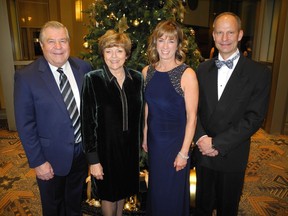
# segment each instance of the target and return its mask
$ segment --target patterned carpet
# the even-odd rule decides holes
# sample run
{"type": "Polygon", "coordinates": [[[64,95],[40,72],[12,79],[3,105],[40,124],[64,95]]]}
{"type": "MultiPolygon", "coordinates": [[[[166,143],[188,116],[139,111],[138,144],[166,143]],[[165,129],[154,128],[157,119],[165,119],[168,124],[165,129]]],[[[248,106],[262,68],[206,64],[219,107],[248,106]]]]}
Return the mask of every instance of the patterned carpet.
{"type": "Polygon", "coordinates": [[[25,154],[20,141],[18,137],[16,132],[11,132],[6,130],[7,126],[5,121],[1,120],[0,123],[1,124],[0,131],[0,215],[11,216],[23,216],[36,216],[41,215],[41,210],[39,206],[40,202],[39,192],[36,183],[35,175],[34,171],[29,168],[25,154]]]}
{"type": "Polygon", "coordinates": [[[246,173],[243,194],[241,199],[240,208],[238,215],[252,216],[256,215],[267,216],[288,216],[288,136],[275,136],[267,134],[263,130],[259,130],[253,137],[252,142],[250,156],[246,173]]]}
{"type": "MultiPolygon", "coordinates": [[[[267,134],[263,130],[259,130],[253,137],[249,162],[246,174],[244,190],[240,205],[239,216],[283,216],[288,215],[288,136],[275,136],[267,134]]],[[[41,212],[39,194],[35,179],[35,175],[33,170],[29,169],[25,155],[16,132],[7,131],[7,123],[0,119],[0,215],[11,216],[40,216],[41,212]]],[[[83,215],[98,215],[98,210],[84,203],[83,208],[83,215]]]]}

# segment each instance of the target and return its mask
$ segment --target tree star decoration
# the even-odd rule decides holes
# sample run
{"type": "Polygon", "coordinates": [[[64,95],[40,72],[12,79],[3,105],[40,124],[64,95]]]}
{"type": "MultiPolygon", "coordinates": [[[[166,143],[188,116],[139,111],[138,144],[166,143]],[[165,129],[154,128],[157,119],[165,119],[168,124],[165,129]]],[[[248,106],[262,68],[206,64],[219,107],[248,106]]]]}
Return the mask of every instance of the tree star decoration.
{"type": "Polygon", "coordinates": [[[122,33],[126,31],[129,27],[127,23],[127,19],[124,14],[123,17],[119,20],[118,25],[119,32],[122,33]]]}

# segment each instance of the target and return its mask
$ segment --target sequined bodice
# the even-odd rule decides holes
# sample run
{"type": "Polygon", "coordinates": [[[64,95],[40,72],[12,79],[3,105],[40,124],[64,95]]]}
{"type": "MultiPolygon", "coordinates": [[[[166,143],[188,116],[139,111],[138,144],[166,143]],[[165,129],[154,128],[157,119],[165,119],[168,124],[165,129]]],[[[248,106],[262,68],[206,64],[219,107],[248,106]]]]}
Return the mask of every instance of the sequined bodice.
{"type": "MultiPolygon", "coordinates": [[[[188,67],[188,65],[184,64],[182,64],[178,66],[167,72],[169,76],[169,78],[176,92],[183,97],[184,95],[184,93],[181,87],[181,83],[180,83],[182,75],[184,72],[188,67]]],[[[150,81],[154,75],[156,71],[156,69],[152,66],[150,65],[147,72],[147,76],[145,82],[145,88],[150,81]]]]}

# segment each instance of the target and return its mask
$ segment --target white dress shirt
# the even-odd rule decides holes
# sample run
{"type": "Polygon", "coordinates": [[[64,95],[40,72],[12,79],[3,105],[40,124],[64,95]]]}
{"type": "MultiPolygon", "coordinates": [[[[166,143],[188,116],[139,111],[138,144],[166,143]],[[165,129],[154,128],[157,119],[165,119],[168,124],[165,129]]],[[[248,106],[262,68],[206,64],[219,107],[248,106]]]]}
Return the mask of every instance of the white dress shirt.
{"type": "MultiPolygon", "coordinates": [[[[217,83],[218,91],[218,100],[220,100],[222,94],[228,81],[232,74],[234,70],[236,65],[237,65],[239,58],[238,56],[233,62],[233,67],[234,68],[230,69],[224,64],[219,70],[218,68],[218,79],[217,83]]],[[[226,61],[233,58],[235,56],[239,53],[239,52],[238,48],[237,51],[227,59],[225,61],[226,61]]],[[[225,60],[221,57],[220,53],[218,54],[218,58],[220,61],[224,61],[225,60]]]]}

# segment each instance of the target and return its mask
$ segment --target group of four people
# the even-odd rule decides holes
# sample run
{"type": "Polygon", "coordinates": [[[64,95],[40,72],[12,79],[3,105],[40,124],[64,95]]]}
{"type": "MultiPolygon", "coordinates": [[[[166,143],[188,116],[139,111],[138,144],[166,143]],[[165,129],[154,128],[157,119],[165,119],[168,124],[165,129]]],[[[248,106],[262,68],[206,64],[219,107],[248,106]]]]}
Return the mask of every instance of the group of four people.
{"type": "Polygon", "coordinates": [[[244,181],[244,174],[248,159],[251,136],[259,129],[265,117],[268,104],[271,78],[269,70],[264,66],[244,57],[237,48],[243,34],[239,17],[232,13],[226,12],[217,16],[213,25],[213,38],[220,54],[215,58],[201,63],[196,72],[185,63],[186,40],[182,30],[176,22],[169,20],[160,22],[149,37],[147,54],[150,64],[143,68],[142,73],[126,67],[125,63],[131,53],[131,41],[126,34],[109,30],[99,38],[99,52],[102,56],[104,64],[94,71],[86,61],[70,57],[69,35],[65,26],[55,21],[49,21],[42,28],[40,34],[40,44],[44,55],[28,66],[15,73],[14,103],[17,129],[31,168],[35,168],[41,199],[43,216],[63,215],[72,216],[81,215],[81,207],[83,188],[88,171],[96,181],[98,196],[101,200],[102,214],[106,216],[121,216],[125,198],[137,193],[139,185],[139,145],[148,153],[149,174],[146,216],[189,216],[189,179],[191,154],[191,144],[195,143],[193,155],[195,159],[197,178],[196,204],[195,215],[210,215],[215,208],[218,215],[236,216],[244,181]],[[75,140],[75,128],[82,127],[82,138],[75,140]],[[72,115],[81,117],[81,121],[70,120],[72,115]],[[64,82],[62,72],[67,76],[64,82]]]}

